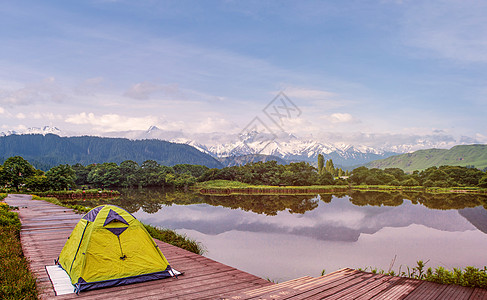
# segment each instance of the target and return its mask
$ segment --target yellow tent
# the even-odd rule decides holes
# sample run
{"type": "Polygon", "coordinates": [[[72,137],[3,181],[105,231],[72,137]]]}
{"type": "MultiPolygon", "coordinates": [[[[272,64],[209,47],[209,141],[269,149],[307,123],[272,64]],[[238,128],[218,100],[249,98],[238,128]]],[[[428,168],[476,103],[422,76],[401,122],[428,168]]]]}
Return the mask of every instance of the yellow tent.
{"type": "Polygon", "coordinates": [[[141,223],[127,211],[119,207],[111,205],[102,205],[94,208],[82,217],[74,229],[63,248],[57,262],[68,274],[77,293],[81,291],[111,286],[115,286],[174,276],[173,270],[157,245],[141,223]]]}

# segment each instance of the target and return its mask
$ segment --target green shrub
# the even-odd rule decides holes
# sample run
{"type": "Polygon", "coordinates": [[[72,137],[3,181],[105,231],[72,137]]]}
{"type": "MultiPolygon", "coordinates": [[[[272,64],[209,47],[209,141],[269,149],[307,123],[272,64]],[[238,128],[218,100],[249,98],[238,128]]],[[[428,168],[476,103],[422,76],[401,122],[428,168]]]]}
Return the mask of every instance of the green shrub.
{"type": "Polygon", "coordinates": [[[36,281],[33,275],[29,270],[27,259],[23,256],[22,248],[19,236],[20,232],[20,222],[17,215],[9,210],[12,208],[2,202],[0,204],[0,299],[37,299],[36,281]]]}
{"type": "Polygon", "coordinates": [[[190,238],[185,235],[179,234],[172,230],[168,229],[164,229],[144,224],[146,229],[153,238],[160,240],[167,243],[181,248],[200,255],[204,254],[204,250],[201,244],[190,238]]]}
{"type": "MultiPolygon", "coordinates": [[[[487,266],[482,269],[480,269],[470,266],[468,266],[463,269],[454,268],[453,271],[448,270],[440,266],[433,270],[430,266],[425,272],[425,264],[421,260],[417,262],[417,266],[411,269],[407,267],[407,272],[399,270],[398,276],[434,282],[441,284],[454,284],[467,287],[487,289],[487,266]]],[[[375,273],[385,274],[390,276],[394,276],[396,275],[394,271],[385,272],[384,270],[379,270],[367,267],[366,269],[358,268],[358,270],[366,272],[369,268],[371,273],[377,274],[375,273]]]]}

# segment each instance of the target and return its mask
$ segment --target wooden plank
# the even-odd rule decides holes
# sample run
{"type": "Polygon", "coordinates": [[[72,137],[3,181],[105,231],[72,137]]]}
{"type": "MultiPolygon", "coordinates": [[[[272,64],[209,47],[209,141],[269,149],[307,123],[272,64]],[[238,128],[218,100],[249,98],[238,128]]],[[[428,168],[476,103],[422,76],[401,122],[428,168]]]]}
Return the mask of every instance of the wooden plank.
{"type": "Polygon", "coordinates": [[[365,293],[366,293],[387,281],[390,279],[390,276],[382,275],[375,275],[370,278],[363,281],[349,288],[343,290],[333,295],[330,299],[354,299],[365,293]]]}
{"type": "Polygon", "coordinates": [[[470,297],[469,300],[483,299],[487,299],[487,289],[475,288],[474,291],[470,297]]]}
{"type": "Polygon", "coordinates": [[[369,273],[362,273],[357,276],[345,282],[339,286],[334,288],[333,290],[323,291],[315,290],[313,295],[307,296],[307,299],[312,300],[317,299],[321,299],[325,295],[329,299],[339,299],[344,296],[350,291],[351,292],[355,291],[364,285],[368,281],[373,279],[376,275],[369,273]]]}
{"type": "Polygon", "coordinates": [[[439,296],[440,299],[459,299],[457,300],[469,299],[470,297],[473,293],[473,289],[456,285],[448,285],[442,292],[439,296]]]}
{"type": "Polygon", "coordinates": [[[402,299],[404,298],[415,289],[423,282],[423,281],[406,278],[402,278],[397,281],[393,285],[383,292],[373,298],[376,299],[382,299],[386,300],[393,299],[402,299]]]}
{"type": "Polygon", "coordinates": [[[201,256],[156,240],[155,241],[170,263],[172,267],[186,273],[178,279],[171,278],[84,292],[79,297],[74,294],[55,297],[52,285],[45,270],[45,265],[51,265],[58,256],[72,230],[82,216],[71,211],[47,202],[32,200],[20,195],[7,197],[8,205],[17,206],[22,225],[21,238],[24,254],[30,261],[30,268],[37,277],[37,281],[40,299],[108,299],[269,299],[371,299],[487,299],[487,290],[442,285],[417,280],[367,273],[345,268],[317,278],[307,276],[278,284],[274,284],[263,279],[201,256]]]}
{"type": "Polygon", "coordinates": [[[290,295],[291,293],[295,293],[293,290],[295,287],[314,278],[309,276],[303,277],[277,284],[271,284],[268,286],[256,289],[251,290],[247,290],[237,294],[233,290],[231,294],[221,295],[222,299],[240,299],[238,300],[257,298],[263,298],[270,294],[277,292],[281,295],[290,295]]]}
{"type": "Polygon", "coordinates": [[[298,288],[299,293],[290,297],[284,296],[284,299],[309,299],[314,296],[319,295],[320,298],[324,298],[332,295],[337,292],[341,291],[346,285],[347,287],[349,281],[358,278],[362,276],[362,272],[354,271],[354,272],[338,274],[335,276],[323,276],[318,278],[311,283],[307,283],[298,288]]]}
{"type": "Polygon", "coordinates": [[[436,283],[424,281],[422,284],[406,297],[405,300],[412,300],[431,299],[435,299],[446,289],[447,285],[444,285],[436,283]]]}

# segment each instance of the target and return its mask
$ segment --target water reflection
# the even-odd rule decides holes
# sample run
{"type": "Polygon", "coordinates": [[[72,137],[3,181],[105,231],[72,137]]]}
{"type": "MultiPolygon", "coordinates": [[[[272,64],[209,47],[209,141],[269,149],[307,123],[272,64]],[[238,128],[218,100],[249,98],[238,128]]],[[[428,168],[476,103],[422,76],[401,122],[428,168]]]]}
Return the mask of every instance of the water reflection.
{"type": "MultiPolygon", "coordinates": [[[[192,229],[208,234],[218,234],[231,230],[258,232],[276,232],[308,236],[323,240],[356,241],[361,233],[372,234],[384,227],[403,227],[413,224],[420,224],[440,230],[450,231],[470,229],[460,220],[465,219],[470,224],[487,234],[487,195],[457,194],[432,194],[416,192],[390,192],[354,191],[348,194],[342,193],[336,196],[331,194],[322,194],[314,196],[304,195],[230,195],[220,196],[181,192],[167,191],[160,189],[124,189],[120,198],[107,201],[127,209],[131,213],[142,212],[156,215],[150,218],[155,224],[174,229],[192,229]],[[303,224],[302,219],[307,220],[306,225],[303,224]],[[183,215],[191,218],[179,218],[183,215]]],[[[94,207],[108,200],[91,200],[78,203],[94,207]]]]}
{"type": "MultiPolygon", "coordinates": [[[[282,209],[271,216],[264,213],[254,213],[254,209],[237,209],[231,206],[221,205],[228,200],[224,199],[216,205],[214,201],[209,201],[204,204],[182,205],[167,206],[155,213],[148,213],[142,208],[136,216],[152,224],[178,229],[195,230],[204,234],[215,235],[234,230],[245,232],[261,232],[305,236],[319,240],[356,242],[362,234],[373,234],[385,227],[406,227],[412,224],[420,224],[432,228],[444,231],[462,231],[475,229],[473,225],[463,217],[455,210],[432,210],[420,205],[415,205],[408,201],[399,206],[356,205],[351,197],[335,198],[328,203],[321,202],[318,196],[311,199],[307,199],[306,203],[313,203],[312,208],[301,214],[294,214],[289,210],[282,209]]],[[[257,207],[262,208],[261,201],[257,201],[257,207]]],[[[304,202],[295,199],[296,203],[304,202]]]]}
{"type": "MultiPolygon", "coordinates": [[[[250,195],[228,196],[210,196],[188,193],[148,189],[136,190],[121,190],[123,196],[110,202],[125,208],[143,222],[176,230],[187,234],[204,244],[207,248],[209,257],[257,275],[277,280],[284,280],[307,275],[317,276],[324,267],[328,272],[343,267],[358,267],[375,266],[387,269],[392,258],[398,256],[397,264],[413,266],[418,259],[431,260],[432,266],[442,265],[449,268],[471,265],[481,267],[486,264],[482,250],[487,248],[487,195],[455,194],[439,194],[359,191],[348,194],[324,194],[309,196],[250,195]]],[[[97,205],[103,201],[95,201],[82,204],[97,205]]]]}
{"type": "Polygon", "coordinates": [[[302,214],[318,207],[318,202],[330,203],[333,198],[342,198],[347,197],[351,203],[357,206],[375,206],[380,207],[389,206],[393,207],[402,205],[406,199],[415,204],[421,204],[428,208],[445,210],[470,208],[482,206],[487,210],[487,195],[457,194],[434,194],[419,192],[387,192],[365,191],[354,191],[347,193],[311,195],[227,195],[221,196],[196,194],[198,193],[166,191],[162,189],[121,189],[122,196],[116,199],[102,200],[79,201],[75,203],[90,206],[94,206],[108,202],[118,205],[133,213],[141,209],[148,213],[155,213],[165,206],[176,205],[190,205],[203,203],[213,206],[220,206],[252,212],[269,216],[275,216],[281,211],[287,211],[291,213],[302,214]]]}

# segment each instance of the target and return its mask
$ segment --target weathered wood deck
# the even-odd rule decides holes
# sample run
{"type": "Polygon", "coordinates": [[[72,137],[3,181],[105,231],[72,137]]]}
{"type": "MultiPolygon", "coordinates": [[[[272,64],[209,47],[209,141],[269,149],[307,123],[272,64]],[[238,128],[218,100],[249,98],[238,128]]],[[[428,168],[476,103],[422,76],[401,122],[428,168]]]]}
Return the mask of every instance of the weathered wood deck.
{"type": "Polygon", "coordinates": [[[59,254],[68,236],[81,216],[68,209],[43,201],[30,200],[30,196],[22,195],[9,195],[6,201],[9,205],[19,207],[19,215],[22,222],[21,238],[25,255],[30,261],[30,267],[36,275],[41,299],[185,299],[409,299],[487,299],[487,290],[445,285],[403,278],[372,274],[349,269],[344,269],[316,278],[308,276],[276,284],[204,257],[156,240],[157,243],[172,266],[176,269],[186,273],[178,279],[171,278],[135,284],[83,292],[78,296],[73,294],[56,297],[45,269],[45,265],[52,265],[59,254]]]}

